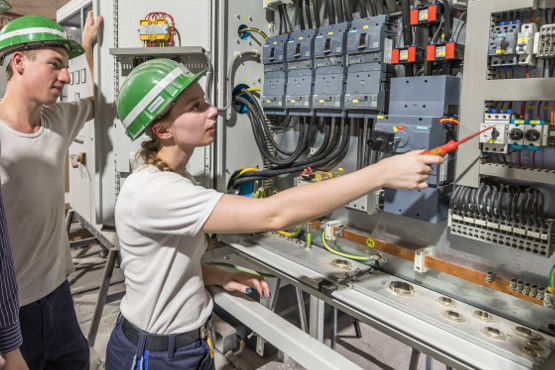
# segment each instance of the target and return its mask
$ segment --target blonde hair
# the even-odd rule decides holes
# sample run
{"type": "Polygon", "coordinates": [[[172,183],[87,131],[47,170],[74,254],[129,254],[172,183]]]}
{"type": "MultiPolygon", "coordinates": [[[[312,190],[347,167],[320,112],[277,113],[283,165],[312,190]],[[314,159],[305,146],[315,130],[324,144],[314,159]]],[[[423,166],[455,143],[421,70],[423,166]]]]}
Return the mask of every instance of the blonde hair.
{"type": "Polygon", "coordinates": [[[153,134],[150,141],[145,141],[141,143],[141,149],[138,154],[145,164],[153,165],[157,167],[160,171],[164,171],[175,172],[167,163],[157,156],[157,154],[161,147],[161,143],[159,137],[153,134]]]}

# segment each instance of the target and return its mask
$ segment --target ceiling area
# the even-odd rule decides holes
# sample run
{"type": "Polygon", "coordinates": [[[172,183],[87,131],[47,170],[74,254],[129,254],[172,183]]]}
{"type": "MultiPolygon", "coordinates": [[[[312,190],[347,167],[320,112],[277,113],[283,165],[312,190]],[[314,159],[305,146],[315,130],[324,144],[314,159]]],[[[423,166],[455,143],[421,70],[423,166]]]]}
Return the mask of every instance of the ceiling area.
{"type": "Polygon", "coordinates": [[[52,19],[56,19],[56,11],[65,4],[69,2],[69,0],[6,0],[12,5],[12,9],[9,10],[9,13],[20,15],[41,15],[52,19]]]}

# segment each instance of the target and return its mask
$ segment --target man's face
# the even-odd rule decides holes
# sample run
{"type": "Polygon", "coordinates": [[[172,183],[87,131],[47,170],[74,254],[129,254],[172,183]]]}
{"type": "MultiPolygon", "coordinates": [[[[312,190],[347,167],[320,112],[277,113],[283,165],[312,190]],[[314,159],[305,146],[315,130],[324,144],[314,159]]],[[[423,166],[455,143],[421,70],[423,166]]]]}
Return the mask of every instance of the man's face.
{"type": "Polygon", "coordinates": [[[23,62],[25,67],[22,76],[22,80],[25,85],[25,92],[39,103],[43,105],[50,105],[55,103],[62,93],[63,86],[70,82],[68,67],[68,63],[69,55],[66,49],[62,47],[50,47],[37,50],[34,60],[30,58],[24,58],[23,62]]]}

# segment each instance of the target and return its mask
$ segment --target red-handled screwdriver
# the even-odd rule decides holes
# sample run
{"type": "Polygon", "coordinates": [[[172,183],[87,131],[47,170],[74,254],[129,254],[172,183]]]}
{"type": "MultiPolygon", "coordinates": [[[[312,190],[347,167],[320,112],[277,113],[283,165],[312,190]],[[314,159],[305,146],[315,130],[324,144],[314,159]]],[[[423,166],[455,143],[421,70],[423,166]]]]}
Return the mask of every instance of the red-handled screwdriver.
{"type": "Polygon", "coordinates": [[[458,141],[451,140],[446,144],[426,151],[421,154],[426,154],[444,156],[448,153],[452,152],[457,150],[459,145],[479,135],[484,132],[493,128],[493,126],[484,129],[471,135],[464,138],[458,141]]]}

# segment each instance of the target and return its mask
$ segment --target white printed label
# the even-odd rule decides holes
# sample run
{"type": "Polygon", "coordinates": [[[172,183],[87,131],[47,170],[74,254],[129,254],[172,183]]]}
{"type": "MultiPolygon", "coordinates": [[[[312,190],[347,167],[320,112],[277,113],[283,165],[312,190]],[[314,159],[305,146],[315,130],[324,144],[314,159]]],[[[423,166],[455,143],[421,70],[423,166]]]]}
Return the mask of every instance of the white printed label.
{"type": "Polygon", "coordinates": [[[155,100],[147,109],[150,113],[152,113],[164,102],[164,98],[163,98],[160,96],[158,96],[155,100]]]}
{"type": "Polygon", "coordinates": [[[387,64],[391,64],[392,53],[393,45],[393,40],[389,38],[386,38],[384,44],[384,63],[387,64]]]}

